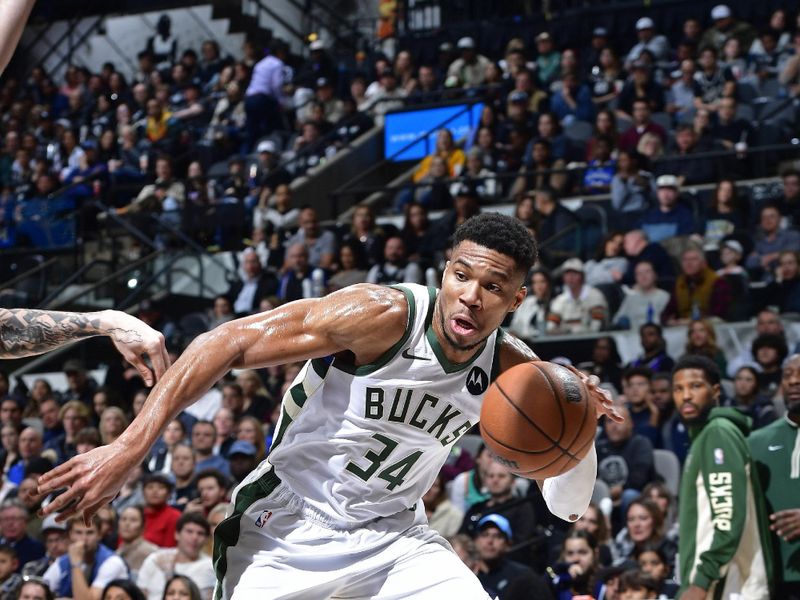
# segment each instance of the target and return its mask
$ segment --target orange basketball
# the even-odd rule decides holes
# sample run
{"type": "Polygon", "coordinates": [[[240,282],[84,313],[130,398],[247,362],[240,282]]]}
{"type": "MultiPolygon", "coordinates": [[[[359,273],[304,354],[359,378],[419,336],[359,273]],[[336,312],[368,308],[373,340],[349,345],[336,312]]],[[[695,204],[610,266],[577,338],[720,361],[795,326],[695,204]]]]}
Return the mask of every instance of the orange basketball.
{"type": "Polygon", "coordinates": [[[482,405],[480,427],[484,441],[497,460],[519,475],[533,479],[541,479],[557,476],[575,466],[588,452],[595,437],[597,424],[594,402],[581,379],[569,369],[553,363],[535,361],[518,365],[502,373],[487,391],[482,405]]]}

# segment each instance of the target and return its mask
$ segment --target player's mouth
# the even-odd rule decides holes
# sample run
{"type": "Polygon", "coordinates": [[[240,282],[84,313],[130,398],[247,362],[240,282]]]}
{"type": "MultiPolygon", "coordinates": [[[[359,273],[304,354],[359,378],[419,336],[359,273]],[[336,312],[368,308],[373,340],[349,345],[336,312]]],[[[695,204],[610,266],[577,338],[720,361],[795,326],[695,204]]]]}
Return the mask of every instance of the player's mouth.
{"type": "Polygon", "coordinates": [[[458,315],[450,319],[450,325],[453,332],[460,336],[468,336],[476,333],[478,329],[476,324],[469,318],[462,315],[458,315]]]}

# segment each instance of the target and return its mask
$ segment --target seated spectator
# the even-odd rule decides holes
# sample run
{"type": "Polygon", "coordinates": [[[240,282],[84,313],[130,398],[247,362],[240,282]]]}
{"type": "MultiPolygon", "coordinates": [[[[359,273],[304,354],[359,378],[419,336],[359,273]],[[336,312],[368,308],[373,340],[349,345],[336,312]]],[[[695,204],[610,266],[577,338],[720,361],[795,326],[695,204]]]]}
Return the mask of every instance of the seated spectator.
{"type": "Polygon", "coordinates": [[[717,275],[725,279],[730,287],[734,298],[738,300],[727,315],[730,320],[746,320],[750,314],[750,308],[748,299],[749,291],[749,275],[743,267],[744,251],[741,243],[735,239],[731,238],[723,241],[720,256],[721,268],[717,270],[717,275]]]}
{"type": "Polygon", "coordinates": [[[143,486],[144,508],[144,532],[143,537],[148,541],[160,547],[171,547],[175,545],[174,539],[175,525],[181,514],[179,510],[169,506],[168,501],[174,488],[174,482],[169,475],[162,473],[152,473],[145,476],[143,486]]]}
{"type": "Polygon", "coordinates": [[[673,175],[661,175],[656,181],[657,195],[657,205],[644,214],[642,220],[642,227],[651,241],[658,242],[678,236],[687,236],[694,232],[695,228],[694,216],[691,210],[679,201],[680,185],[679,178],[673,175]]]}
{"type": "Polygon", "coordinates": [[[29,517],[28,511],[19,499],[10,499],[4,501],[0,507],[0,544],[11,548],[16,552],[17,564],[15,571],[20,572],[24,564],[43,558],[45,554],[45,549],[40,542],[29,536],[26,529],[29,517]]]}
{"type": "Polygon", "coordinates": [[[324,293],[324,272],[320,269],[314,269],[309,263],[309,250],[301,243],[293,243],[287,248],[284,268],[279,282],[278,297],[286,303],[297,299],[319,297],[324,293]]]}
{"type": "Polygon", "coordinates": [[[752,143],[753,134],[753,130],[750,124],[745,120],[736,117],[738,105],[734,96],[720,98],[718,105],[717,119],[711,130],[711,136],[717,141],[726,149],[733,149],[739,143],[752,143]]]}
{"type": "Polygon", "coordinates": [[[617,122],[615,112],[609,109],[600,109],[595,118],[593,137],[586,142],[586,151],[585,156],[587,160],[591,159],[594,154],[594,144],[599,138],[604,138],[610,141],[611,146],[612,156],[616,157],[618,145],[619,137],[617,130],[617,122]]]}
{"type": "MultiPolygon", "coordinates": [[[[584,64],[591,67],[589,74],[592,93],[592,100],[596,106],[601,107],[605,110],[618,95],[624,84],[625,73],[618,55],[612,47],[605,45],[600,50],[596,60],[592,61],[592,59],[584,60],[584,64]]],[[[593,41],[600,39],[597,35],[592,37],[593,41]]],[[[604,30],[601,26],[595,30],[604,30]]]]}
{"type": "Polygon", "coordinates": [[[749,23],[734,19],[730,8],[724,4],[718,4],[711,11],[712,26],[704,32],[698,46],[702,48],[709,47],[719,52],[727,40],[732,37],[738,39],[742,48],[750,48],[756,36],[756,32],[749,23]]]}
{"type": "Polygon", "coordinates": [[[223,457],[213,452],[216,441],[216,427],[212,422],[200,420],[193,425],[191,432],[191,445],[195,453],[195,459],[196,463],[195,468],[196,473],[209,469],[216,469],[220,471],[225,475],[229,475],[229,466],[227,460],[223,457]]]}
{"type": "Polygon", "coordinates": [[[129,424],[129,420],[122,409],[116,406],[110,406],[103,410],[100,421],[99,428],[102,444],[106,445],[111,443],[119,437],[129,424]]]}
{"type": "Polygon", "coordinates": [[[800,225],[800,172],[792,170],[788,170],[781,175],[782,181],[782,194],[774,202],[783,216],[790,218],[796,230],[800,225]]]}
{"type": "Polygon", "coordinates": [[[492,201],[499,193],[498,185],[499,183],[494,173],[485,167],[483,151],[477,147],[473,147],[468,151],[464,170],[460,176],[465,180],[454,182],[450,187],[450,196],[457,194],[459,186],[464,184],[474,188],[483,201],[492,201]]]}
{"type": "MultiPolygon", "coordinates": [[[[500,515],[507,519],[513,530],[515,542],[520,543],[528,540],[534,535],[536,520],[532,505],[528,502],[520,502],[514,497],[515,477],[507,468],[495,461],[491,461],[487,467],[484,481],[489,498],[474,504],[466,511],[459,532],[474,535],[478,532],[479,526],[485,516],[492,514],[500,515]]],[[[530,562],[531,552],[529,546],[509,554],[508,558],[524,563],[530,562]]]]}
{"type": "Polygon", "coordinates": [[[168,423],[161,437],[151,452],[150,457],[146,460],[146,465],[148,472],[169,472],[172,452],[176,446],[184,442],[186,435],[185,425],[178,417],[168,423]]]}
{"type": "Polygon", "coordinates": [[[697,94],[697,84],[694,78],[696,71],[696,67],[694,61],[689,58],[680,62],[680,77],[672,83],[667,93],[667,100],[666,111],[674,116],[679,120],[690,114],[691,110],[695,108],[695,98],[697,94]]]}
{"type": "Polygon", "coordinates": [[[654,578],[636,569],[631,569],[623,572],[619,578],[617,589],[620,600],[633,600],[639,598],[653,598],[657,592],[658,584],[654,578]]]}
{"type": "Polygon", "coordinates": [[[778,78],[780,83],[787,88],[790,96],[797,97],[800,93],[800,32],[796,31],[793,36],[792,43],[792,48],[794,52],[784,63],[778,78]]]}
{"type": "Polygon", "coordinates": [[[374,265],[367,274],[366,283],[389,285],[400,283],[422,283],[423,275],[419,265],[408,260],[403,238],[399,234],[387,237],[383,252],[384,258],[383,262],[374,265]]]}
{"type": "Polygon", "coordinates": [[[784,336],[773,334],[760,334],[753,342],[751,348],[752,354],[755,359],[756,367],[760,370],[759,385],[761,392],[771,398],[775,395],[780,386],[782,375],[782,365],[788,354],[788,348],[784,336]]]}
{"type": "Polygon", "coordinates": [[[646,210],[650,208],[651,203],[656,194],[655,184],[651,174],[641,168],[642,156],[633,150],[622,150],[619,154],[617,164],[617,170],[611,181],[611,204],[623,226],[637,224],[646,210]]]}
{"type": "Polygon", "coordinates": [[[548,242],[550,251],[574,251],[577,238],[576,231],[578,220],[574,213],[560,203],[556,192],[549,188],[537,188],[535,194],[535,209],[540,217],[536,238],[540,244],[548,242]]]}
{"type": "Polygon", "coordinates": [[[750,62],[751,69],[748,69],[748,59],[745,58],[746,52],[741,47],[738,39],[731,37],[726,41],[721,50],[719,57],[719,63],[720,67],[730,69],[736,81],[740,80],[743,77],[748,75],[748,71],[751,71],[754,61],[750,62]]]}
{"type": "Polygon", "coordinates": [[[433,258],[434,251],[432,247],[431,230],[431,223],[429,219],[428,210],[422,205],[418,203],[410,203],[406,208],[404,225],[402,231],[403,238],[410,259],[421,264],[421,266],[428,265],[433,258]]]}
{"type": "Polygon", "coordinates": [[[207,520],[199,514],[189,512],[181,516],[177,523],[175,534],[175,547],[158,551],[152,554],[144,561],[139,572],[138,581],[148,600],[160,600],[165,597],[169,597],[166,590],[168,581],[175,575],[183,575],[195,583],[200,590],[202,599],[210,597],[216,582],[211,558],[202,552],[202,548],[210,534],[210,528],[207,520]]]}
{"type": "Polygon", "coordinates": [[[704,245],[719,245],[724,237],[732,234],[735,230],[747,229],[748,213],[744,199],[740,197],[736,185],[732,179],[726,178],[718,181],[705,217],[704,245]]]}
{"type": "Polygon", "coordinates": [[[516,92],[520,92],[526,94],[527,107],[528,113],[537,114],[546,109],[547,97],[547,93],[538,88],[535,77],[529,69],[523,67],[513,76],[514,86],[512,91],[508,93],[507,103],[512,102],[512,98],[516,92]]]}
{"type": "Polygon", "coordinates": [[[612,159],[613,142],[610,138],[602,137],[594,138],[593,153],[585,168],[582,183],[582,188],[586,193],[593,194],[601,194],[609,192],[616,169],[616,160],[612,159]]]}
{"type": "Polygon", "coordinates": [[[549,32],[541,32],[535,37],[536,52],[535,71],[540,89],[549,89],[552,83],[558,79],[560,64],[560,54],[555,48],[555,44],[553,38],[549,32]]]}
{"type": "Polygon", "coordinates": [[[543,335],[546,329],[547,319],[553,292],[552,280],[550,274],[542,268],[536,268],[531,275],[530,293],[523,299],[521,304],[512,315],[509,331],[522,338],[533,338],[543,335]]]}
{"type": "Polygon", "coordinates": [[[350,231],[344,240],[351,240],[361,245],[369,264],[373,265],[383,259],[383,248],[386,241],[386,235],[382,228],[376,224],[376,220],[374,208],[367,204],[360,204],[353,207],[350,231]]]}
{"type": "Polygon", "coordinates": [[[541,112],[536,121],[536,128],[533,139],[529,142],[525,152],[525,161],[529,168],[535,160],[532,151],[534,143],[541,140],[546,140],[550,145],[550,154],[554,160],[563,159],[565,160],[569,158],[569,140],[564,134],[560,123],[556,116],[550,112],[541,112]]]}
{"type": "Polygon", "coordinates": [[[460,224],[480,212],[478,194],[463,185],[453,202],[453,209],[447,212],[441,217],[432,223],[428,233],[430,237],[430,251],[436,254],[440,252],[444,253],[449,247],[448,241],[460,224]]]}
{"type": "Polygon", "coordinates": [[[665,311],[664,316],[669,325],[687,324],[694,319],[712,317],[726,318],[732,301],[730,285],[724,278],[720,277],[708,266],[704,252],[699,248],[690,246],[681,253],[681,272],[676,281],[670,302],[665,311]]]}
{"type": "Polygon", "coordinates": [[[27,578],[31,578],[42,577],[47,570],[55,561],[68,552],[69,544],[69,538],[67,532],[67,528],[65,524],[56,522],[55,515],[50,515],[42,521],[41,528],[41,534],[45,549],[45,553],[42,558],[30,561],[24,564],[21,571],[22,575],[27,578]]]}
{"type": "Polygon", "coordinates": [[[493,459],[489,450],[482,443],[475,455],[475,464],[473,468],[458,475],[453,479],[450,487],[449,496],[452,503],[463,512],[467,511],[472,505],[487,500],[490,496],[486,489],[485,480],[487,470],[493,459]]]}
{"type": "Polygon", "coordinates": [[[550,109],[563,125],[577,120],[591,122],[594,117],[594,106],[592,102],[592,95],[588,86],[580,82],[576,73],[567,71],[562,78],[561,87],[550,97],[550,109]]]}
{"type": "Polygon", "coordinates": [[[699,109],[703,108],[713,113],[717,111],[722,98],[734,97],[736,92],[736,79],[731,69],[720,66],[717,60],[719,50],[707,46],[700,51],[698,62],[700,69],[695,75],[697,86],[695,94],[695,108],[699,109]]]}
{"type": "Polygon", "coordinates": [[[624,372],[622,378],[622,389],[634,427],[634,433],[648,438],[651,442],[653,447],[659,448],[663,445],[659,428],[660,420],[660,413],[653,400],[651,383],[653,372],[645,367],[631,367],[624,372]]]}
{"type": "Polygon", "coordinates": [[[632,367],[645,367],[656,373],[670,373],[674,365],[674,361],[667,352],[666,346],[666,342],[663,336],[663,330],[659,324],[653,322],[649,322],[640,326],[639,331],[640,337],[640,341],[643,351],[643,355],[633,361],[627,366],[632,367]]]}
{"type": "Polygon", "coordinates": [[[299,132],[290,143],[282,155],[284,161],[291,161],[289,169],[295,177],[306,174],[308,170],[324,164],[326,160],[335,154],[336,148],[330,144],[328,139],[323,137],[330,125],[316,120],[302,122],[299,132]]]}
{"type": "Polygon", "coordinates": [[[197,487],[194,479],[195,469],[195,457],[191,447],[185,444],[179,444],[172,451],[171,473],[175,480],[175,484],[172,502],[173,506],[182,510],[186,504],[197,497],[197,487]]]}
{"type": "Polygon", "coordinates": [[[743,348],[740,353],[728,361],[728,368],[727,372],[728,378],[732,379],[740,367],[745,366],[753,366],[756,362],[751,350],[752,343],[756,337],[765,334],[777,335],[785,338],[786,334],[779,312],[774,307],[768,307],[759,311],[756,316],[755,331],[743,339],[743,348]]]}
{"type": "Polygon", "coordinates": [[[629,504],[639,496],[646,483],[651,480],[654,472],[653,445],[647,437],[634,433],[634,423],[627,407],[619,404],[616,409],[627,419],[621,424],[606,418],[603,426],[605,435],[600,437],[597,442],[598,466],[598,478],[603,480],[609,487],[614,506],[621,506],[624,515],[629,504]]]}
{"type": "Polygon", "coordinates": [[[697,355],[704,356],[712,360],[719,367],[721,374],[726,372],[727,364],[724,352],[719,348],[714,327],[708,320],[702,319],[694,319],[689,324],[684,356],[697,355]]]}
{"type": "Polygon", "coordinates": [[[21,600],[53,600],[55,596],[47,584],[34,578],[30,578],[23,581],[17,593],[17,597],[21,600]]]}
{"type": "Polygon", "coordinates": [[[235,440],[233,433],[235,416],[232,410],[223,406],[218,409],[214,414],[213,421],[216,431],[216,437],[214,447],[214,453],[222,456],[227,459],[229,450],[235,440]]]}
{"type": "Polygon", "coordinates": [[[59,412],[59,418],[61,422],[64,433],[52,439],[45,446],[46,449],[50,449],[55,451],[59,462],[63,462],[74,456],[76,452],[74,441],[75,435],[82,429],[89,425],[90,415],[89,410],[83,402],[79,400],[70,400],[63,405],[59,412]]]}
{"type": "Polygon", "coordinates": [[[435,156],[431,162],[430,168],[427,174],[419,180],[410,198],[402,192],[398,195],[395,205],[397,212],[402,211],[406,201],[415,201],[424,206],[429,210],[443,210],[452,207],[452,199],[449,189],[449,183],[451,179],[448,175],[446,162],[441,156],[435,156]]]}
{"type": "Polygon", "coordinates": [[[610,545],[611,540],[608,523],[606,517],[596,503],[591,502],[586,511],[572,526],[572,532],[585,531],[589,534],[597,541],[598,547],[598,554],[599,564],[604,567],[610,566],[612,559],[612,555],[610,545]]]}
{"type": "MultiPolygon", "coordinates": [[[[767,294],[773,304],[777,305],[782,313],[800,313],[800,268],[797,250],[785,250],[779,254],[777,266],[775,273],[775,281],[769,285],[767,294]]],[[[20,452],[22,452],[22,435],[20,441],[20,452]]]]}
{"type": "Polygon", "coordinates": [[[477,552],[477,560],[473,569],[487,594],[491,597],[501,600],[506,600],[505,591],[513,584],[514,580],[529,575],[531,570],[527,567],[509,558],[508,552],[514,538],[514,533],[507,518],[497,514],[490,514],[485,516],[479,521],[474,539],[477,552]]]}
{"type": "MultiPolygon", "coordinates": [[[[205,134],[205,139],[216,146],[223,152],[229,152],[240,146],[245,132],[246,116],[244,101],[244,96],[241,86],[233,80],[225,86],[225,95],[218,100],[214,108],[210,122],[205,134]]],[[[259,154],[261,151],[261,144],[259,144],[259,154]]]]}
{"type": "Polygon", "coordinates": [[[711,150],[702,140],[691,124],[681,124],[676,128],[675,143],[669,150],[667,156],[659,162],[656,168],[656,173],[660,175],[671,174],[677,177],[680,185],[684,185],[710,182],[714,179],[716,171],[714,163],[712,159],[694,156],[711,150]]]}
{"type": "Polygon", "coordinates": [[[415,183],[419,182],[429,173],[433,159],[437,156],[443,159],[447,166],[447,173],[449,177],[455,177],[459,175],[464,166],[466,158],[464,152],[459,148],[455,144],[452,132],[449,129],[443,128],[438,131],[436,139],[436,147],[434,152],[423,159],[415,171],[412,178],[415,183]]]}
{"type": "Polygon", "coordinates": [[[744,366],[739,368],[734,377],[734,397],[730,399],[728,405],[732,406],[752,419],[752,430],[759,429],[775,421],[778,417],[774,406],[770,397],[760,392],[759,387],[759,380],[760,374],[753,366],[744,366]]]}
{"type": "Polygon", "coordinates": [[[149,212],[163,215],[163,221],[173,226],[179,224],[179,212],[185,201],[186,193],[184,184],[174,177],[172,160],[167,155],[162,155],[157,158],[155,168],[156,179],[154,183],[143,187],[135,199],[130,204],[116,210],[118,214],[133,214],[143,212],[149,212]]]}
{"type": "Polygon", "coordinates": [[[651,104],[645,99],[638,98],[632,101],[632,123],[631,127],[621,134],[619,140],[619,148],[623,151],[632,151],[636,150],[640,140],[645,133],[653,133],[661,139],[662,143],[666,143],[667,139],[667,133],[662,126],[656,123],[651,120],[652,112],[651,104]]]}
{"type": "Polygon", "coordinates": [[[631,502],[625,514],[625,526],[616,537],[614,542],[615,562],[620,563],[626,560],[635,558],[637,551],[647,546],[654,546],[660,549],[666,555],[668,564],[672,564],[675,558],[677,548],[675,540],[665,535],[664,528],[664,516],[658,505],[650,499],[638,498],[631,502]]]}
{"type": "Polygon", "coordinates": [[[333,292],[353,284],[362,283],[366,281],[369,266],[362,246],[359,242],[351,240],[346,240],[339,246],[339,255],[337,261],[339,268],[337,272],[328,280],[328,288],[329,292],[333,292]]]}
{"type": "MultiPolygon", "coordinates": [[[[291,176],[285,168],[280,165],[280,155],[273,139],[260,141],[256,149],[257,153],[255,183],[256,187],[260,189],[260,193],[266,193],[266,198],[275,195],[276,209],[284,216],[288,211],[288,202],[285,203],[285,210],[281,210],[281,204],[278,200],[277,193],[279,186],[291,183],[291,176]]],[[[286,192],[291,194],[291,190],[287,188],[286,192]]],[[[283,222],[275,226],[285,225],[283,222]]],[[[256,225],[261,224],[254,221],[256,225]]],[[[291,199],[290,194],[287,200],[291,199]]],[[[297,212],[294,208],[292,212],[297,212]]]]}
{"type": "Polygon", "coordinates": [[[608,307],[605,298],[601,292],[595,288],[584,283],[585,274],[583,262],[579,259],[568,259],[563,265],[561,269],[564,281],[564,291],[552,301],[550,313],[548,317],[547,330],[548,334],[567,333],[582,333],[601,330],[605,325],[608,315],[608,307]]]}
{"type": "Polygon", "coordinates": [[[447,73],[446,87],[454,87],[471,88],[481,86],[485,80],[485,71],[490,62],[487,58],[479,53],[474,40],[470,37],[461,37],[456,45],[462,55],[449,65],[447,73]]]}
{"type": "Polygon", "coordinates": [[[120,512],[118,528],[120,542],[116,552],[125,562],[130,570],[130,577],[133,582],[137,583],[139,571],[143,563],[148,556],[159,550],[158,546],[144,539],[144,512],[141,506],[136,505],[127,507],[120,512]]]}
{"type": "Polygon", "coordinates": [[[306,207],[301,210],[299,217],[299,230],[286,242],[287,252],[290,247],[296,244],[301,244],[307,248],[307,256],[310,266],[328,269],[332,266],[336,251],[336,236],[330,231],[321,229],[316,211],[312,208],[306,207]]]}
{"type": "Polygon", "coordinates": [[[591,360],[581,363],[577,366],[578,369],[591,375],[595,375],[601,383],[610,383],[617,390],[621,390],[621,362],[615,341],[613,337],[601,337],[596,340],[592,349],[591,360]]]}
{"type": "Polygon", "coordinates": [[[560,556],[560,562],[555,565],[552,570],[555,576],[551,582],[559,600],[581,597],[604,598],[607,592],[602,581],[596,577],[597,572],[600,567],[598,542],[592,534],[584,530],[579,530],[570,532],[564,540],[560,556]]]}
{"type": "Polygon", "coordinates": [[[638,330],[644,323],[657,323],[661,322],[663,312],[669,301],[669,294],[656,286],[656,274],[652,263],[646,260],[642,260],[637,263],[634,270],[635,274],[635,286],[626,290],[625,296],[613,320],[616,325],[623,328],[638,330]]]}
{"type": "Polygon", "coordinates": [[[598,247],[594,258],[585,264],[586,281],[589,285],[596,286],[603,284],[615,284],[621,281],[628,267],[628,262],[623,253],[623,243],[624,235],[617,231],[612,231],[603,239],[598,247]]]}
{"type": "MultiPolygon", "coordinates": [[[[650,65],[640,57],[630,66],[630,74],[621,91],[618,98],[618,114],[624,118],[635,120],[633,116],[635,105],[638,100],[646,102],[651,112],[662,112],[664,108],[664,90],[653,78],[650,65]]],[[[621,140],[621,147],[631,148],[622,145],[621,140]]],[[[664,133],[662,137],[666,138],[664,133]]]]}
{"type": "Polygon", "coordinates": [[[514,182],[510,194],[513,198],[527,190],[541,190],[546,188],[559,192],[564,190],[567,183],[567,177],[564,171],[566,164],[563,159],[553,157],[551,143],[545,139],[539,139],[534,141],[531,147],[531,159],[530,164],[523,164],[520,168],[520,174],[514,182]]]}
{"type": "Polygon", "coordinates": [[[748,257],[745,264],[750,271],[763,274],[762,278],[766,279],[768,274],[775,269],[781,252],[786,251],[796,251],[800,246],[800,233],[792,229],[780,229],[781,217],[778,208],[773,205],[765,205],[760,212],[759,230],[754,249],[748,257]]]}
{"type": "Polygon", "coordinates": [[[85,525],[82,517],[73,517],[67,520],[67,529],[70,541],[70,552],[59,557],[46,571],[43,578],[53,592],[60,598],[99,598],[102,591],[110,581],[118,579],[129,579],[128,569],[124,561],[109,548],[101,543],[99,534],[100,518],[95,514],[89,526],[85,525]]]}
{"type": "Polygon", "coordinates": [[[232,304],[233,309],[237,316],[243,316],[257,312],[261,299],[276,293],[278,288],[277,278],[271,272],[264,270],[256,251],[248,247],[242,254],[242,260],[241,265],[244,278],[232,284],[225,295],[232,304]]]}
{"type": "Polygon", "coordinates": [[[631,49],[628,53],[625,60],[626,68],[630,68],[633,64],[641,55],[643,51],[647,50],[657,62],[667,60],[670,50],[669,42],[665,36],[656,33],[654,21],[649,17],[642,17],[636,21],[635,27],[637,35],[638,41],[631,49]]]}
{"type": "MultiPolygon", "coordinates": [[[[187,504],[184,509],[184,514],[190,512],[197,512],[207,519],[211,510],[220,503],[226,501],[228,489],[230,485],[228,478],[221,472],[215,469],[204,469],[196,474],[195,479],[195,483],[198,493],[198,497],[187,504]]],[[[239,448],[241,448],[241,444],[248,444],[240,440],[236,440],[234,444],[239,443],[239,448]]],[[[252,451],[255,452],[254,446],[252,451]]]]}
{"type": "Polygon", "coordinates": [[[43,438],[39,429],[32,427],[27,427],[19,433],[18,444],[18,452],[19,460],[12,465],[7,473],[7,477],[10,482],[19,485],[25,477],[25,471],[32,460],[40,458],[43,450],[43,438]]]}

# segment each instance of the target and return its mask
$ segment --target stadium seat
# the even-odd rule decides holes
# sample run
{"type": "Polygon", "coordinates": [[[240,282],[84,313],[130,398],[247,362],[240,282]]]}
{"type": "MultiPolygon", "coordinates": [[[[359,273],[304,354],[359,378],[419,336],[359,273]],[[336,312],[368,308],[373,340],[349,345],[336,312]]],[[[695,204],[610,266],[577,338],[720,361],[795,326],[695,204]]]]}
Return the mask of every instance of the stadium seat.
{"type": "Polygon", "coordinates": [[[681,473],[681,468],[680,463],[676,455],[671,450],[658,449],[654,449],[654,468],[657,475],[662,479],[673,496],[677,498],[679,488],[681,473]]]}
{"type": "Polygon", "coordinates": [[[751,103],[760,95],[757,87],[753,83],[745,81],[738,81],[736,88],[736,95],[739,103],[751,103]]]}

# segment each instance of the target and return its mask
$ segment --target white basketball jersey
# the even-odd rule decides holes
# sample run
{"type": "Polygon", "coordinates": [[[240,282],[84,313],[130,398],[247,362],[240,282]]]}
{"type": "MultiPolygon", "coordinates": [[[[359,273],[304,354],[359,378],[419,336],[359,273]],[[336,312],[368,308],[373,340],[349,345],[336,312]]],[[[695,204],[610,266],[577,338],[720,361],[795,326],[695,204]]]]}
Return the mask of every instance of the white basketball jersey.
{"type": "Polygon", "coordinates": [[[407,327],[402,339],[372,364],[357,367],[338,358],[317,359],[307,362],[283,398],[282,412],[268,459],[278,476],[313,507],[342,521],[362,523],[412,508],[429,488],[451,451],[453,443],[478,422],[482,400],[496,369],[501,330],[494,331],[471,361],[454,365],[445,357],[431,326],[437,290],[414,284],[395,286],[406,294],[409,309],[407,327]]]}

